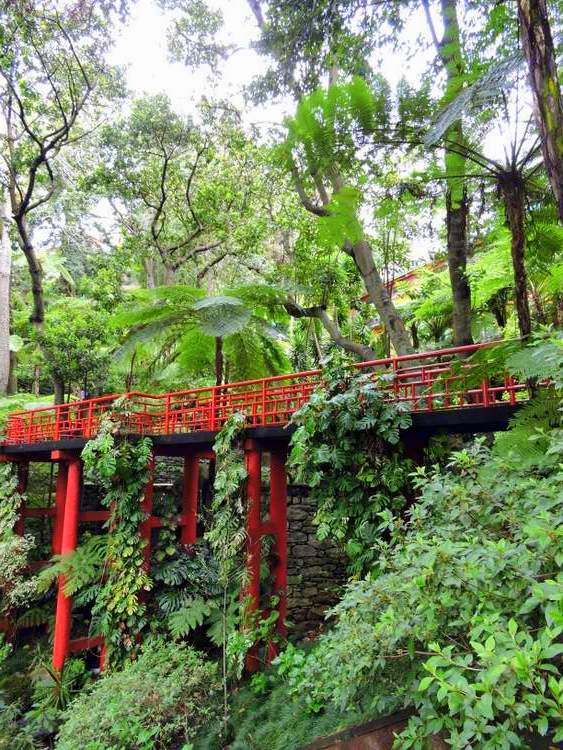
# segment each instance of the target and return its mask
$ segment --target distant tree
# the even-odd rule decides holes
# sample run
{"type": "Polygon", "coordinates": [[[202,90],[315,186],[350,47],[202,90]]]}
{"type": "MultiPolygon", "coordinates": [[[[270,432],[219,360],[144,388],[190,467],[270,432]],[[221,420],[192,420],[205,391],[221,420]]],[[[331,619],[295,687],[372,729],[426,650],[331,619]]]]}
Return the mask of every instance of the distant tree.
{"type": "Polygon", "coordinates": [[[49,313],[42,329],[36,336],[44,361],[44,373],[51,376],[54,384],[56,404],[64,403],[65,393],[70,393],[73,387],[86,391],[93,389],[104,380],[109,364],[109,346],[110,342],[107,312],[97,310],[94,301],[83,298],[66,298],[50,306],[49,313]]]}
{"type": "Polygon", "coordinates": [[[88,104],[110,90],[109,71],[102,58],[109,39],[108,22],[112,12],[113,3],[90,0],[66,4],[63,10],[50,0],[30,0],[29,2],[4,4],[0,10],[0,78],[3,84],[0,90],[0,109],[3,120],[3,135],[0,151],[4,164],[2,180],[10,195],[12,217],[16,227],[19,245],[26,259],[31,279],[33,301],[32,322],[39,328],[43,325],[45,314],[43,273],[34,238],[32,218],[53,199],[62,182],[57,157],[74,139],[85,134],[80,122],[88,104]]]}

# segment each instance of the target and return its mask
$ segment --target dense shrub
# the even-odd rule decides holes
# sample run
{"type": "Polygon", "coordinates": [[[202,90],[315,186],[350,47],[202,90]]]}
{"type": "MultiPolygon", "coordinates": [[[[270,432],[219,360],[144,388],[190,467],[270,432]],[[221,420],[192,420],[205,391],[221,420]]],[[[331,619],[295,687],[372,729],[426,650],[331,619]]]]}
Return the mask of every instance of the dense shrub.
{"type": "Polygon", "coordinates": [[[101,679],[73,703],[65,714],[56,748],[60,750],[147,750],[178,747],[190,741],[204,722],[211,721],[216,712],[220,684],[217,667],[192,648],[182,644],[166,643],[153,639],[147,641],[138,660],[129,664],[121,671],[109,674],[101,679]]]}
{"type": "Polygon", "coordinates": [[[309,704],[312,712],[333,704],[341,710],[354,709],[363,693],[376,687],[375,709],[415,704],[419,713],[402,737],[402,747],[422,748],[427,735],[443,730],[455,750],[521,747],[526,732],[553,733],[556,741],[563,739],[563,680],[560,676],[563,621],[563,430],[552,431],[543,461],[519,470],[490,453],[479,440],[471,449],[457,452],[445,469],[420,470],[417,483],[421,496],[406,524],[389,517],[390,542],[379,543],[379,575],[352,583],[334,611],[336,623],[305,659],[300,652],[289,650],[279,658],[280,668],[289,674],[291,691],[309,704]]]}

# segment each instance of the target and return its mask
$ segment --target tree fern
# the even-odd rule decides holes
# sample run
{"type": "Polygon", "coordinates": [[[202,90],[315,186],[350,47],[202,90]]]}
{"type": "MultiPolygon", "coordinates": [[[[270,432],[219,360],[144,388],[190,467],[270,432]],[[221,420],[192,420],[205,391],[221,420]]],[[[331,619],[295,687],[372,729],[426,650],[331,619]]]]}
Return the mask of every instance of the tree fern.
{"type": "Polygon", "coordinates": [[[269,369],[272,362],[288,366],[283,354],[283,328],[288,317],[283,304],[284,295],[278,290],[263,284],[227,288],[224,295],[206,296],[201,290],[183,286],[161,288],[133,295],[134,307],[114,315],[115,326],[127,329],[120,347],[115,352],[116,359],[124,359],[136,353],[145,373],[152,377],[159,370],[163,370],[174,361],[177,378],[182,371],[184,376],[211,377],[215,364],[215,339],[224,339],[224,349],[230,369],[241,379],[278,373],[269,369]],[[245,356],[250,347],[267,342],[270,353],[274,347],[278,350],[275,357],[266,358],[258,355],[256,350],[249,356],[245,356]],[[239,342],[230,340],[239,336],[239,342]]]}
{"type": "Polygon", "coordinates": [[[65,579],[65,592],[68,597],[84,591],[91,586],[96,584],[100,581],[106,558],[107,544],[107,537],[103,535],[92,535],[86,537],[74,552],[66,555],[54,555],[51,564],[40,572],[37,577],[38,590],[46,592],[61,574],[65,579]]]}

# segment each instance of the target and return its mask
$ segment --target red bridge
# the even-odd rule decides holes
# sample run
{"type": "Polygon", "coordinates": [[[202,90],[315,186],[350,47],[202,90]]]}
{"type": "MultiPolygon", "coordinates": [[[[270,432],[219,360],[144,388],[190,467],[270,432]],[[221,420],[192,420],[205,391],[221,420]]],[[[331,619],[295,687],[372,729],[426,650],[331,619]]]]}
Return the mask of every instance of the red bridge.
{"type": "MultiPolygon", "coordinates": [[[[274,539],[272,550],[274,590],[279,596],[279,628],[284,629],[287,583],[287,481],[285,464],[290,430],[286,429],[291,416],[310,398],[311,392],[322,384],[322,372],[318,370],[160,395],[129,393],[121,418],[121,430],[128,434],[153,436],[153,463],[158,456],[175,456],[183,458],[182,507],[176,520],[181,544],[195,544],[201,495],[200,463],[214,460],[213,447],[216,432],[234,412],[244,412],[248,426],[245,448],[247,475],[247,534],[249,582],[247,592],[256,608],[261,608],[260,593],[261,539],[268,534],[274,539]],[[263,468],[269,475],[269,503],[265,514],[261,501],[268,491],[262,484],[263,468]]],[[[506,428],[510,416],[529,395],[526,385],[501,372],[493,380],[476,378],[476,365],[467,357],[489,345],[476,345],[360,363],[354,368],[378,379],[389,400],[410,404],[414,425],[402,435],[406,453],[416,459],[430,434],[437,432],[483,432],[506,428]]],[[[8,420],[6,439],[0,450],[0,460],[13,462],[17,466],[20,492],[25,493],[31,462],[44,462],[58,467],[54,494],[49,490],[45,507],[21,507],[15,532],[25,534],[27,519],[46,517],[52,520],[51,553],[68,554],[77,548],[81,523],[107,526],[109,510],[83,508],[81,450],[87,440],[98,432],[101,421],[123,396],[112,395],[69,404],[13,413],[8,420]]],[[[103,665],[103,640],[96,634],[72,638],[72,599],[64,594],[64,580],[58,581],[53,658],[54,669],[61,670],[69,653],[100,647],[103,665]]],[[[149,566],[153,531],[166,523],[153,513],[154,469],[142,503],[147,516],[138,532],[146,539],[145,558],[149,566]]]]}
{"type": "MultiPolygon", "coordinates": [[[[118,400],[126,399],[127,404],[122,421],[123,431],[132,434],[156,436],[218,431],[230,415],[237,412],[245,413],[249,427],[285,426],[293,414],[307,402],[311,394],[322,382],[322,370],[309,371],[217,386],[213,386],[157,395],[138,392],[107,396],[56,406],[16,412],[9,416],[5,445],[10,446],[27,445],[73,439],[87,439],[95,435],[104,416],[113,409],[118,400]]],[[[469,346],[364,362],[353,366],[356,370],[379,378],[380,385],[387,392],[389,400],[408,403],[414,413],[515,404],[527,395],[527,387],[504,373],[492,383],[486,379],[470,387],[466,385],[467,377],[475,366],[459,358],[459,354],[467,356],[491,345],[478,344],[469,346]]]]}

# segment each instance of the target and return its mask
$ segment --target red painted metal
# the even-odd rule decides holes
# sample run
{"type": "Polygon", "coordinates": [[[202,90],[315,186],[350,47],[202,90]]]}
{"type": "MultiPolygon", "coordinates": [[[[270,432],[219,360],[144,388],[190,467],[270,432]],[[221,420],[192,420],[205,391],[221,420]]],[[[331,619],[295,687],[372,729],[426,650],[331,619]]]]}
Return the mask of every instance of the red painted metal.
{"type": "MultiPolygon", "coordinates": [[[[80,498],[81,472],[81,463],[79,459],[69,460],[63,523],[61,542],[61,554],[66,554],[75,550],[77,545],[80,498]]],[[[53,668],[58,671],[62,670],[64,663],[69,651],[72,615],[72,599],[64,594],[65,577],[60,576],[58,584],[53,654],[53,668]]]]}
{"type": "Polygon", "coordinates": [[[197,519],[199,492],[199,457],[195,455],[189,455],[184,458],[183,489],[183,521],[180,540],[183,545],[195,544],[197,540],[197,519]]]}
{"type": "Polygon", "coordinates": [[[68,472],[68,467],[67,463],[63,461],[59,461],[55,495],[55,521],[52,540],[52,550],[53,554],[60,554],[62,542],[62,535],[64,519],[64,515],[65,499],[67,490],[68,472]]]}
{"type": "MultiPolygon", "coordinates": [[[[308,401],[313,390],[322,384],[322,370],[314,370],[260,379],[158,395],[133,392],[126,395],[130,402],[130,409],[123,421],[123,430],[132,434],[156,435],[218,430],[234,412],[245,412],[248,426],[277,426],[287,424],[292,414],[308,401]]],[[[358,363],[354,368],[374,377],[385,376],[379,383],[386,392],[388,399],[406,403],[416,412],[512,403],[527,398],[527,386],[500,372],[497,386],[485,381],[476,387],[469,388],[464,381],[475,365],[463,357],[492,345],[486,343],[358,363]]],[[[20,445],[63,439],[87,438],[96,433],[102,419],[112,408],[115,401],[123,396],[114,394],[86,401],[14,413],[9,416],[5,444],[20,445]]]]}
{"type": "MultiPolygon", "coordinates": [[[[256,611],[260,605],[260,575],[262,526],[261,521],[261,450],[254,440],[247,440],[245,444],[245,455],[247,475],[247,484],[246,488],[247,502],[246,528],[247,534],[247,564],[248,582],[243,594],[247,616],[256,611]]],[[[257,647],[253,646],[247,656],[246,665],[248,672],[254,672],[258,670],[260,665],[257,654],[257,647]]]]}

